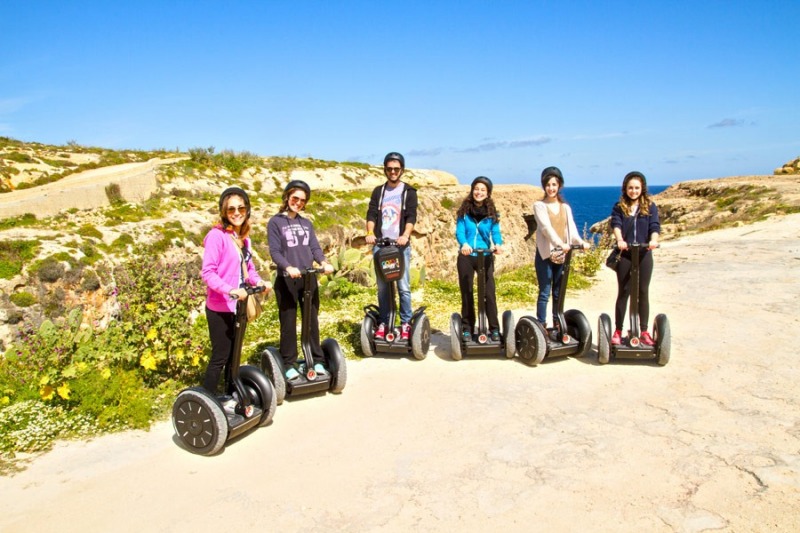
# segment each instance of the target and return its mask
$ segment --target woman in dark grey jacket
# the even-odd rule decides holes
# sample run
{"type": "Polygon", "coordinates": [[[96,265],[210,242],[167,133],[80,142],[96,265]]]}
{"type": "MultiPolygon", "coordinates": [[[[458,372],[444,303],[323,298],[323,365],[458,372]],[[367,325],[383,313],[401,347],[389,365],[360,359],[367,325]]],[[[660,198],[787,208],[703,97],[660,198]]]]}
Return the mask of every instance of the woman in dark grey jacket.
{"type": "Polygon", "coordinates": [[[639,314],[642,344],[653,346],[654,342],[647,328],[649,316],[649,287],[654,267],[652,250],[657,247],[660,233],[660,224],[657,206],[648,194],[645,176],[641,172],[634,171],[627,174],[623,180],[621,197],[618,203],[613,206],[610,223],[617,246],[621,251],[617,272],[618,291],[615,309],[615,330],[610,343],[617,345],[621,343],[623,324],[630,291],[631,253],[640,253],[639,296],[639,314]],[[646,248],[631,249],[628,245],[632,243],[647,244],[646,248]]]}
{"type": "MultiPolygon", "coordinates": [[[[293,180],[285,187],[280,211],[268,221],[268,239],[270,254],[277,267],[277,274],[274,289],[279,310],[280,334],[280,351],[286,370],[286,379],[292,381],[299,378],[299,373],[296,367],[298,358],[296,323],[298,306],[302,309],[303,301],[303,270],[312,268],[314,261],[321,265],[325,273],[331,273],[334,269],[326,260],[315,234],[311,222],[299,213],[304,210],[311,193],[310,187],[303,180],[293,180]]],[[[313,289],[310,316],[310,348],[314,360],[322,362],[323,356],[319,339],[318,312],[320,303],[318,288],[314,277],[315,285],[313,289]]],[[[326,372],[322,364],[315,364],[316,373],[325,376],[326,372]]]]}

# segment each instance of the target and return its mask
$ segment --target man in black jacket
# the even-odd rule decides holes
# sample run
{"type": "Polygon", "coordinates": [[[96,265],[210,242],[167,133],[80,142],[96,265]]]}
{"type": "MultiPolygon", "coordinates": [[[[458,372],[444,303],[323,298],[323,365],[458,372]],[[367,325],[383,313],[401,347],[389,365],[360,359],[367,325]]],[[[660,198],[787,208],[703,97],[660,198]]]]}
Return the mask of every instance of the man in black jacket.
{"type": "MultiPolygon", "coordinates": [[[[387,178],[386,183],[375,188],[372,193],[366,218],[367,243],[374,244],[378,238],[388,238],[394,240],[403,250],[406,268],[403,277],[397,281],[400,299],[401,338],[407,340],[410,335],[410,324],[412,313],[410,283],[410,266],[411,256],[410,239],[417,216],[417,191],[412,187],[401,180],[405,165],[404,157],[400,153],[390,152],[384,159],[384,172],[387,178]]],[[[391,287],[377,275],[379,312],[381,321],[375,333],[375,338],[384,339],[387,330],[395,325],[387,324],[391,305],[391,287]]]]}

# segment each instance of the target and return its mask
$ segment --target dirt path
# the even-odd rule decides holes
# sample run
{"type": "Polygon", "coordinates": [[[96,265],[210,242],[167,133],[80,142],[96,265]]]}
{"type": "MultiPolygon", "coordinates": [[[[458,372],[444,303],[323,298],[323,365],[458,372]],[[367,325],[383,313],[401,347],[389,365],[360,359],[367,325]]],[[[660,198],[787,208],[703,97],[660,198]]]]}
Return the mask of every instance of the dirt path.
{"type": "MultiPolygon", "coordinates": [[[[673,333],[672,361],[665,367],[639,363],[598,366],[594,358],[549,360],[535,368],[502,359],[449,360],[447,336],[436,335],[429,357],[423,361],[385,358],[350,362],[348,386],[343,394],[292,400],[279,407],[274,423],[230,444],[216,457],[191,456],[174,442],[170,422],[159,423],[149,432],[130,432],[83,443],[61,444],[15,477],[0,479],[0,530],[7,532],[50,531],[254,531],[589,531],[800,531],[800,365],[794,341],[800,328],[795,308],[800,295],[800,214],[670,242],[657,252],[652,311],[668,313],[673,333]]],[[[609,271],[592,291],[568,299],[568,306],[582,309],[596,330],[597,314],[612,310],[615,286],[609,271]]]]}
{"type": "Polygon", "coordinates": [[[70,175],[60,180],[30,189],[23,189],[0,195],[0,212],[3,218],[33,213],[39,218],[55,215],[67,209],[88,209],[109,206],[109,200],[104,188],[113,183],[119,185],[121,196],[128,201],[145,201],[157,188],[155,170],[158,166],[174,162],[185,158],[174,158],[170,159],[153,159],[147,162],[122,164],[90,170],[70,175]]]}

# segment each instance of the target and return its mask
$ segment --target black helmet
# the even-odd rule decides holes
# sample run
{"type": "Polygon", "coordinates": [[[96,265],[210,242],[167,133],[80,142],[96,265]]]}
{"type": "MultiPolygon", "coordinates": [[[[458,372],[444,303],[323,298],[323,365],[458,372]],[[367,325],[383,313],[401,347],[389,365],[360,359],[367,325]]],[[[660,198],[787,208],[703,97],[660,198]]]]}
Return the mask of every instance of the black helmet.
{"type": "Polygon", "coordinates": [[[493,185],[492,181],[488,177],[482,176],[477,176],[472,182],[471,186],[470,191],[472,191],[477,183],[483,183],[487,188],[488,195],[491,196],[493,185]]]}
{"type": "Polygon", "coordinates": [[[229,196],[234,195],[241,196],[244,200],[245,204],[247,207],[247,215],[249,218],[251,206],[249,198],[247,194],[243,189],[239,187],[234,186],[228,188],[224,190],[220,196],[219,203],[219,209],[221,213],[225,199],[229,196]]]}
{"type": "Polygon", "coordinates": [[[393,160],[398,161],[403,169],[405,168],[405,163],[404,156],[397,152],[390,152],[385,156],[384,161],[384,167],[389,161],[393,160]]]}
{"type": "Polygon", "coordinates": [[[561,188],[564,184],[564,179],[559,167],[551,166],[544,169],[541,174],[541,179],[542,187],[544,187],[551,177],[555,177],[558,181],[561,188]]]}
{"type": "Polygon", "coordinates": [[[302,189],[306,194],[306,202],[310,201],[311,190],[309,185],[305,181],[299,180],[292,180],[285,186],[282,197],[285,201],[288,197],[289,192],[293,189],[302,189]]]}
{"type": "Polygon", "coordinates": [[[641,172],[637,171],[632,171],[627,174],[626,175],[623,180],[623,183],[627,183],[630,179],[637,178],[644,184],[646,184],[646,180],[644,175],[641,172]]]}

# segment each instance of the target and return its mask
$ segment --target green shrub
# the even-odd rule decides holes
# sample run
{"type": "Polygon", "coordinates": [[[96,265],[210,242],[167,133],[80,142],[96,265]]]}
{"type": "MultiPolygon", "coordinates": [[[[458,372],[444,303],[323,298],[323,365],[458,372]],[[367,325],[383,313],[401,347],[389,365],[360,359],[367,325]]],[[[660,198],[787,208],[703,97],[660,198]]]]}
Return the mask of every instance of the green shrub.
{"type": "Polygon", "coordinates": [[[93,270],[88,270],[83,272],[83,278],[81,284],[81,290],[88,292],[94,291],[100,288],[101,286],[100,280],[98,276],[93,270]]]}
{"type": "Polygon", "coordinates": [[[34,268],[34,270],[40,280],[44,282],[53,282],[57,281],[63,277],[65,273],[65,268],[63,264],[53,257],[49,257],[40,261],[34,268]]]}
{"type": "Polygon", "coordinates": [[[0,279],[9,279],[21,273],[24,263],[34,257],[38,251],[40,245],[38,241],[29,240],[21,241],[10,241],[0,240],[0,279]]]}
{"type": "Polygon", "coordinates": [[[4,219],[0,221],[0,230],[22,227],[28,227],[32,226],[36,224],[37,220],[35,215],[31,213],[26,213],[19,217],[4,219]]]}
{"type": "Polygon", "coordinates": [[[92,237],[98,239],[102,241],[103,235],[94,225],[88,224],[83,224],[77,231],[78,234],[85,237],[92,237]]]}
{"type": "Polygon", "coordinates": [[[29,307],[36,303],[36,297],[31,293],[22,291],[22,292],[13,293],[9,297],[12,303],[19,307],[29,307]]]}
{"type": "Polygon", "coordinates": [[[105,187],[105,192],[111,206],[116,206],[120,205],[124,203],[124,199],[122,196],[119,184],[115,183],[111,183],[105,187]]]}
{"type": "Polygon", "coordinates": [[[94,371],[86,372],[72,382],[72,393],[81,400],[75,406],[75,412],[95,421],[99,427],[104,429],[147,428],[150,423],[157,390],[146,388],[141,377],[133,370],[117,369],[106,376],[102,372],[94,371]]]}

